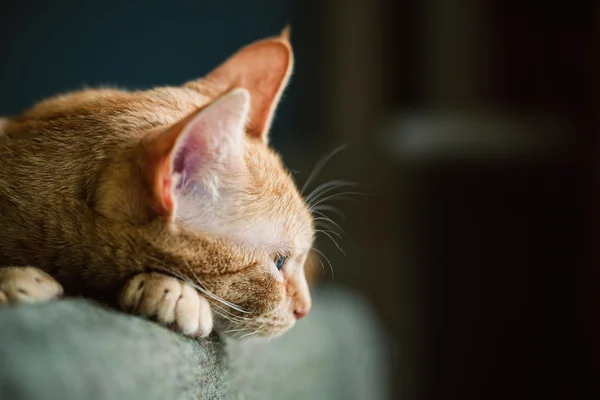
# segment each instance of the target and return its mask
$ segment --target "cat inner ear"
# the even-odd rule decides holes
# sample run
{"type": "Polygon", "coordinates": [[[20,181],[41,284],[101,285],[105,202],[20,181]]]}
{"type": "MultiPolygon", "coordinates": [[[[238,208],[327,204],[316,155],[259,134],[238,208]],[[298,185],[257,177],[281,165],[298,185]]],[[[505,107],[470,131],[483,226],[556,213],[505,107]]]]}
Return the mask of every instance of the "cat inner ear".
{"type": "Polygon", "coordinates": [[[268,141],[268,132],[272,123],[273,115],[283,91],[287,85],[293,66],[293,54],[289,38],[289,27],[286,27],[282,33],[278,36],[255,42],[239,50],[202,80],[188,83],[189,87],[201,89],[204,83],[221,92],[233,87],[245,87],[251,94],[250,118],[247,125],[247,133],[266,142],[268,141]]]}
{"type": "Polygon", "coordinates": [[[225,167],[234,169],[243,162],[244,129],[250,110],[250,95],[246,89],[237,87],[206,107],[193,113],[166,130],[150,133],[142,141],[142,168],[150,195],[149,204],[153,211],[169,220],[173,220],[176,214],[177,202],[175,190],[177,184],[183,180],[202,180],[203,176],[225,167]]]}

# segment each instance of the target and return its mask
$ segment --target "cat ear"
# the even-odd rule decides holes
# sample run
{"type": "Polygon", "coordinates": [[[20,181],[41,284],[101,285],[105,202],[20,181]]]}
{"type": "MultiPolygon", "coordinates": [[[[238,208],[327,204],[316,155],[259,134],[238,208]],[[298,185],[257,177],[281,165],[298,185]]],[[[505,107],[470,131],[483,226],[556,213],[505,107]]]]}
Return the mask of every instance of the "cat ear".
{"type": "Polygon", "coordinates": [[[180,180],[188,177],[201,175],[205,171],[221,166],[234,167],[243,161],[244,126],[248,118],[250,106],[250,95],[246,89],[236,88],[208,106],[188,116],[167,130],[150,134],[142,141],[143,165],[144,176],[150,191],[150,206],[158,214],[172,219],[176,212],[176,200],[174,196],[174,190],[180,180]]]}
{"type": "Polygon", "coordinates": [[[293,54],[289,38],[289,27],[286,27],[279,36],[266,39],[253,43],[239,50],[202,80],[188,83],[188,86],[201,88],[206,82],[210,87],[222,92],[233,87],[244,87],[250,92],[251,100],[251,106],[250,119],[247,125],[247,134],[267,142],[273,115],[282,93],[287,84],[293,68],[293,54]]]}
{"type": "Polygon", "coordinates": [[[1,145],[3,141],[9,139],[5,135],[6,126],[8,125],[9,120],[5,118],[1,117],[0,118],[0,145],[1,145]]]}
{"type": "Polygon", "coordinates": [[[8,119],[1,117],[0,118],[0,136],[2,135],[5,129],[6,125],[8,125],[8,119]]]}

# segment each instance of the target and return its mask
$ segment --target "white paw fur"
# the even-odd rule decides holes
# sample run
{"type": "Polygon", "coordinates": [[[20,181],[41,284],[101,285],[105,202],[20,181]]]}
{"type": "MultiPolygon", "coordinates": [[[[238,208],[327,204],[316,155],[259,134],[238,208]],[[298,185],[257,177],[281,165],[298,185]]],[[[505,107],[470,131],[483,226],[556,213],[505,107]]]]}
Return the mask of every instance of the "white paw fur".
{"type": "Polygon", "coordinates": [[[126,283],[120,295],[120,306],[123,311],[153,319],[162,324],[170,326],[188,336],[205,337],[209,335],[213,327],[213,317],[209,302],[191,286],[173,277],[154,272],[138,274],[126,283]]]}
{"type": "Polygon", "coordinates": [[[10,267],[0,269],[0,304],[38,303],[48,301],[60,297],[63,293],[63,289],[61,285],[49,275],[37,268],[31,267],[10,267]]]}

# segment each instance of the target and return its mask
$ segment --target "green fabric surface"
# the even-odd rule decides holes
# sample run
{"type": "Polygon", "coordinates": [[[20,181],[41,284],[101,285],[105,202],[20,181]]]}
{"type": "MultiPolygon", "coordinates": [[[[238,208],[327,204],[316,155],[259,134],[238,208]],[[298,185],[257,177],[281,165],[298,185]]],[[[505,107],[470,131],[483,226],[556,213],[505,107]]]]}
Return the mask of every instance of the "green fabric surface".
{"type": "Polygon", "coordinates": [[[344,291],[327,289],[314,294],[314,310],[285,336],[269,341],[227,341],[224,345],[216,339],[193,340],[172,332],[152,322],[110,310],[81,299],[66,299],[51,303],[0,309],[0,399],[5,400],[157,399],[168,400],[233,398],[238,399],[315,399],[374,400],[386,398],[388,363],[385,339],[371,312],[360,299],[344,291]]]}

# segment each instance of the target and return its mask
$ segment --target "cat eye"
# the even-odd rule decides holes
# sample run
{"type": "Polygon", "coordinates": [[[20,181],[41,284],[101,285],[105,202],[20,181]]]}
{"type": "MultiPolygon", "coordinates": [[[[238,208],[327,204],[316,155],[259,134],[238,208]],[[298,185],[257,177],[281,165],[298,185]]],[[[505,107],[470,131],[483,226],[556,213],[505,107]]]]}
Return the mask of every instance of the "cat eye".
{"type": "Polygon", "coordinates": [[[286,257],[282,255],[276,255],[274,259],[275,264],[278,270],[281,270],[286,260],[286,257]]]}

